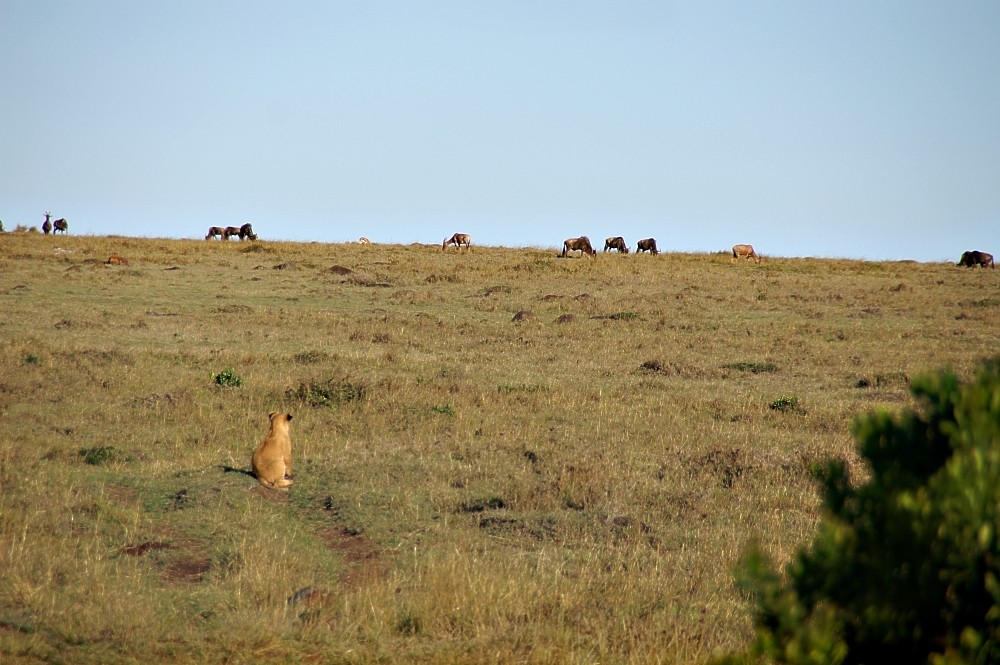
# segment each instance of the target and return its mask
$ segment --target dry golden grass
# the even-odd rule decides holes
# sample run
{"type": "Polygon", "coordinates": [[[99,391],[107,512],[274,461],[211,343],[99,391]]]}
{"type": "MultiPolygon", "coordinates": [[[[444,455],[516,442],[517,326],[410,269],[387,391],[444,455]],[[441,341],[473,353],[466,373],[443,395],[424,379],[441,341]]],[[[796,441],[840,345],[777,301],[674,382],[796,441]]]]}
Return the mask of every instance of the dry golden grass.
{"type": "Polygon", "coordinates": [[[1000,273],[950,265],[766,258],[761,265],[731,264],[726,255],[603,255],[595,259],[559,259],[553,250],[475,247],[471,252],[442,252],[440,247],[216,242],[0,234],[0,567],[0,661],[7,662],[558,662],[697,662],[741,647],[750,636],[749,604],[733,588],[731,570],[751,536],[783,559],[809,538],[820,514],[811,468],[830,455],[845,458],[860,474],[850,432],[851,419],[865,410],[908,406],[908,378],[945,366],[967,374],[997,347],[1000,273]],[[244,472],[274,409],[290,410],[296,483],[288,493],[265,490],[244,472]],[[239,387],[215,383],[228,370],[242,381],[239,387]],[[129,259],[129,266],[103,265],[113,253],[129,259]]]}

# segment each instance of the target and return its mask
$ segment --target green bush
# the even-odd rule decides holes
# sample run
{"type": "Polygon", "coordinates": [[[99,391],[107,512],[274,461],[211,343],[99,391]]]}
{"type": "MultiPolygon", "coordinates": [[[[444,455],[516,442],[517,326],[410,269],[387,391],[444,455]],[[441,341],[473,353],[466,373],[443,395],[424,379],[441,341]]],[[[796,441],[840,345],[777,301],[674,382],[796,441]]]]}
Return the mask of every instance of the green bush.
{"type": "Polygon", "coordinates": [[[829,461],[821,475],[826,513],[811,545],[798,552],[782,577],[758,547],[752,546],[739,571],[740,584],[755,599],[755,638],[749,652],[735,659],[787,663],[1000,663],[1000,357],[985,364],[973,383],[962,385],[953,373],[945,372],[915,380],[911,389],[923,407],[897,415],[882,411],[859,418],[852,429],[870,473],[865,483],[852,483],[845,463],[829,461]]]}
{"type": "Polygon", "coordinates": [[[783,395],[768,404],[769,409],[784,412],[789,412],[804,413],[804,409],[800,405],[798,398],[795,396],[787,396],[783,395]]]}
{"type": "Polygon", "coordinates": [[[233,369],[229,368],[224,370],[221,372],[212,374],[212,380],[217,385],[225,387],[240,387],[242,384],[242,379],[235,373],[233,369]]]}

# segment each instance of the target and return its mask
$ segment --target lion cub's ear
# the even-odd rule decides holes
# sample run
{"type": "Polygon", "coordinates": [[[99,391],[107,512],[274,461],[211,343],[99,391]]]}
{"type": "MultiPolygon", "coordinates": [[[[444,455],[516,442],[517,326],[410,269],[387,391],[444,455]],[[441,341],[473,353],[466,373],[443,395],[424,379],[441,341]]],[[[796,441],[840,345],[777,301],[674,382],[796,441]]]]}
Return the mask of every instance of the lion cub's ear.
{"type": "Polygon", "coordinates": [[[277,411],[273,411],[268,414],[269,421],[273,421],[274,417],[279,413],[277,411]]]}
{"type": "Polygon", "coordinates": [[[291,413],[288,413],[287,416],[287,420],[290,421],[291,421],[293,417],[291,413]]]}

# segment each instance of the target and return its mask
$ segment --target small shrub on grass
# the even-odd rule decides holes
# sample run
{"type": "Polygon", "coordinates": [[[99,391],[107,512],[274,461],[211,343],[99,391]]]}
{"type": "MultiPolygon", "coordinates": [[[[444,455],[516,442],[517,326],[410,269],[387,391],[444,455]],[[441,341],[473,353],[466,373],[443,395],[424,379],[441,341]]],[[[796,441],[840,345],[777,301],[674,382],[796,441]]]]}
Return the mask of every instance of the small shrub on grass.
{"type": "Polygon", "coordinates": [[[768,362],[750,362],[744,361],[742,362],[731,363],[723,365],[723,368],[753,373],[754,374],[778,372],[778,367],[774,363],[768,362]]]}
{"type": "Polygon", "coordinates": [[[28,353],[25,357],[25,361],[24,359],[25,364],[32,365],[36,365],[40,364],[40,359],[37,355],[28,353]]]}
{"type": "Polygon", "coordinates": [[[239,250],[240,252],[245,254],[256,253],[263,253],[272,254],[276,253],[275,248],[266,245],[262,242],[255,242],[239,250]]]}
{"type": "Polygon", "coordinates": [[[433,412],[444,415],[452,416],[456,415],[454,409],[449,403],[445,405],[436,405],[432,407],[433,412]]]}
{"type": "Polygon", "coordinates": [[[105,464],[117,461],[128,461],[128,456],[121,451],[112,446],[100,446],[82,449],[78,452],[85,463],[89,465],[99,466],[105,464]]]}
{"type": "Polygon", "coordinates": [[[497,392],[501,394],[509,394],[519,392],[530,393],[541,392],[545,392],[549,390],[548,385],[538,384],[520,384],[516,385],[502,384],[497,387],[497,392]]]}
{"type": "Polygon", "coordinates": [[[298,388],[286,391],[287,398],[306,403],[314,407],[333,407],[351,402],[364,400],[367,395],[367,389],[364,385],[354,383],[344,380],[337,381],[330,379],[323,382],[301,382],[298,388]]]}
{"type": "Polygon", "coordinates": [[[228,368],[221,372],[212,374],[212,380],[217,385],[225,387],[238,387],[242,386],[242,379],[236,374],[232,368],[228,368]]]}
{"type": "Polygon", "coordinates": [[[409,610],[401,610],[397,616],[396,631],[403,635],[416,635],[420,633],[422,629],[422,620],[413,612],[409,610]]]}
{"type": "Polygon", "coordinates": [[[610,320],[627,321],[634,321],[640,319],[639,315],[636,312],[627,311],[623,312],[618,312],[610,314],[603,318],[610,320]]]}
{"type": "Polygon", "coordinates": [[[506,507],[506,503],[502,497],[492,496],[486,499],[481,498],[461,503],[459,507],[459,512],[472,513],[479,513],[488,510],[498,510],[506,507]]]}
{"type": "Polygon", "coordinates": [[[769,409],[781,412],[804,413],[804,410],[801,406],[797,397],[793,396],[784,396],[784,395],[769,403],[769,409]]]}
{"type": "Polygon", "coordinates": [[[329,354],[321,351],[307,351],[298,353],[293,356],[293,360],[297,363],[302,364],[314,364],[326,361],[330,358],[329,354]]]}

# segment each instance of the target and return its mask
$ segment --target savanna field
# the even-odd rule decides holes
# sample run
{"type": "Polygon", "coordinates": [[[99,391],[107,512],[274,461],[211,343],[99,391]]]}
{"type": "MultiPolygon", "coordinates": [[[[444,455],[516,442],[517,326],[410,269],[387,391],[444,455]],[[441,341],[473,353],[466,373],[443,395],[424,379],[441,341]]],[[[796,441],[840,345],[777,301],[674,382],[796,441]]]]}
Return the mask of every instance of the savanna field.
{"type": "Polygon", "coordinates": [[[1000,272],[945,264],[767,257],[760,263],[731,263],[728,254],[605,255],[560,259],[555,249],[378,245],[107,238],[7,233],[0,241],[0,663],[516,663],[698,663],[742,649],[752,635],[752,603],[735,585],[733,571],[752,539],[784,563],[810,538],[822,513],[814,470],[831,456],[845,460],[857,479],[865,476],[850,433],[853,418],[870,410],[911,408],[910,378],[947,367],[965,377],[1000,348],[1000,272]],[[275,410],[290,412],[295,484],[287,491],[265,489],[249,474],[250,458],[275,410]],[[105,265],[111,255],[125,257],[129,265],[105,265]]]}

